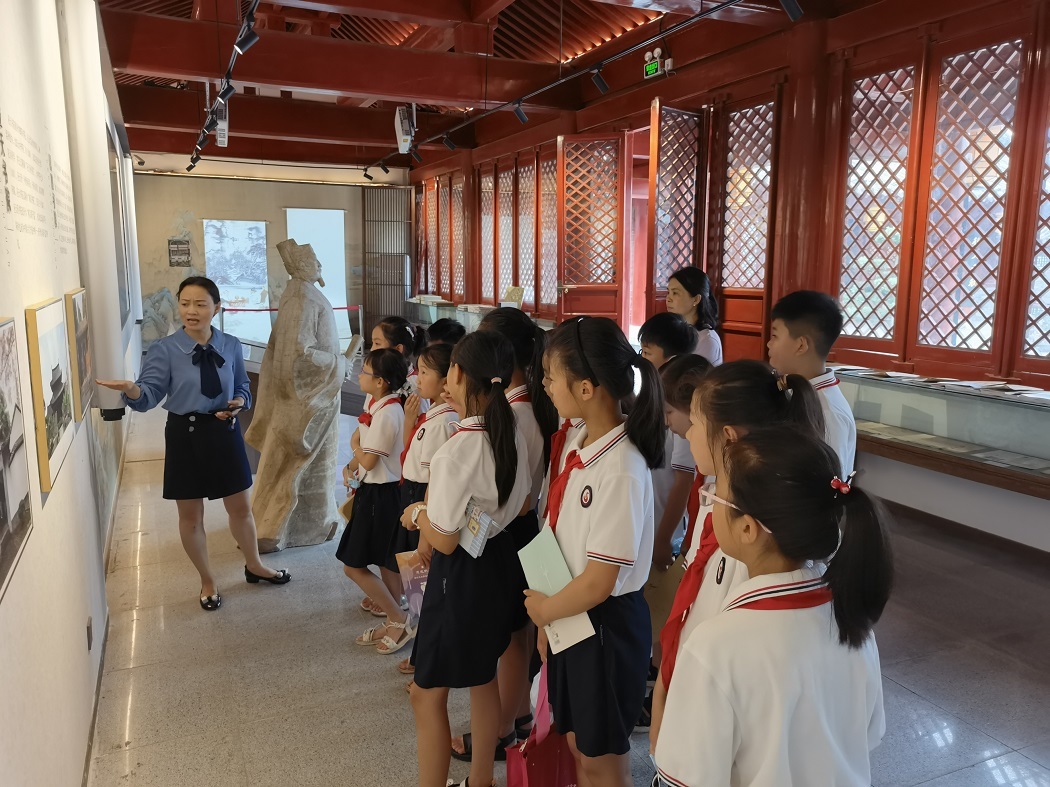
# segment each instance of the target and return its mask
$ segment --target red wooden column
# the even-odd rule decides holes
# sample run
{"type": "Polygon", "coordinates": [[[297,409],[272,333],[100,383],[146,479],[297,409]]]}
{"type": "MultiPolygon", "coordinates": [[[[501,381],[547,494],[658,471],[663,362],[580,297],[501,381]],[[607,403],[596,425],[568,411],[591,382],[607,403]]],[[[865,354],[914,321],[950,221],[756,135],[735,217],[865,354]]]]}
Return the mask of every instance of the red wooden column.
{"type": "Polygon", "coordinates": [[[825,20],[797,26],[792,32],[789,47],[789,80],[786,86],[781,114],[778,186],[779,203],[771,295],[774,301],[788,292],[806,288],[819,288],[828,276],[826,269],[831,259],[821,260],[825,199],[825,150],[828,80],[828,63],[825,53],[827,30],[825,20]]]}

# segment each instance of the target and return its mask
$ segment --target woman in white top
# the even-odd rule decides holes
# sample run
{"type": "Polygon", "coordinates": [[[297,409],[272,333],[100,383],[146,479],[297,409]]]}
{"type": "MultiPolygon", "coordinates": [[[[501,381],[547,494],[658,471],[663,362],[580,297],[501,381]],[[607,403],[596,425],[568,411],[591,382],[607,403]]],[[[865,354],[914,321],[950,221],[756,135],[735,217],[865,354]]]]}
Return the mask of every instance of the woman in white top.
{"type": "Polygon", "coordinates": [[[718,323],[718,306],[712,294],[710,281],[706,273],[695,267],[685,267],[671,274],[669,278],[666,300],[667,311],[681,316],[688,322],[697,328],[699,335],[694,353],[703,356],[715,367],[723,362],[722,343],[717,333],[718,323]]]}
{"type": "Polygon", "coordinates": [[[722,551],[746,565],[750,578],[730,593],[717,616],[701,624],[688,639],[670,685],[663,732],[654,757],[664,784],[693,787],[789,787],[866,787],[871,784],[870,753],[886,731],[878,650],[871,631],[887,603],[892,581],[892,561],[881,509],[865,494],[840,477],[836,453],[818,438],[785,426],[751,433],[728,445],[716,492],[706,496],[713,506],[714,531],[722,551]]]}
{"type": "Polygon", "coordinates": [[[531,481],[525,460],[527,452],[505,392],[514,371],[513,349],[506,339],[491,331],[466,335],[454,348],[447,380],[452,405],[462,417],[453,435],[432,457],[426,503],[417,503],[403,511],[402,524],[415,525],[434,549],[413,656],[416,668],[411,698],[416,721],[420,787],[442,787],[447,777],[451,751],[447,701],[450,688],[470,688],[473,753],[469,783],[475,787],[488,787],[492,782],[500,712],[499,686],[496,679],[497,663],[511,641],[511,634],[523,626],[526,615],[521,601],[526,582],[512,539],[505,529],[520,513],[528,500],[531,481]],[[467,523],[467,506],[472,500],[492,517],[499,532],[491,532],[481,554],[475,558],[460,545],[461,531],[467,523]]]}

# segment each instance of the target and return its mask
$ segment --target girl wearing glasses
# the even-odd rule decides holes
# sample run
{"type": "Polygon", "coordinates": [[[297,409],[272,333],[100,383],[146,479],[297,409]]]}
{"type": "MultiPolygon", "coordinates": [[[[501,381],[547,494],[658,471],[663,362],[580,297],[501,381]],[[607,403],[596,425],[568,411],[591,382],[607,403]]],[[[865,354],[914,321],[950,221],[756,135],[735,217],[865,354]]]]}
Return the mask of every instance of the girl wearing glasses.
{"type": "Polygon", "coordinates": [[[395,557],[401,510],[400,501],[401,464],[400,459],[403,443],[404,414],[399,393],[406,381],[407,367],[404,357],[393,349],[372,350],[365,358],[359,380],[361,390],[371,396],[371,406],[359,418],[359,428],[351,438],[352,460],[344,470],[344,479],[349,486],[353,477],[359,480],[351,516],[336,552],[336,557],[343,562],[346,575],[360,587],[378,610],[386,616],[386,623],[366,630],[356,641],[358,645],[377,647],[378,652],[385,654],[397,652],[411,640],[406,628],[406,616],[400,605],[400,576],[395,557]],[[370,565],[380,566],[380,576],[372,572],[370,565]]]}
{"type": "MultiPolygon", "coordinates": [[[[795,375],[777,379],[770,366],[758,361],[742,360],[728,363],[710,370],[696,384],[692,395],[687,436],[698,470],[697,477],[719,476],[725,447],[755,429],[789,424],[815,437],[823,434],[823,418],[818,395],[805,378],[795,375]]],[[[738,584],[747,579],[746,566],[720,552],[714,535],[710,501],[704,502],[701,495],[691,502],[691,525],[682,549],[685,572],[660,635],[661,649],[660,672],[653,691],[650,733],[651,750],[655,750],[660,731],[664,705],[680,648],[700,622],[717,613],[724,598],[738,584]]]]}
{"type": "Polygon", "coordinates": [[[579,783],[585,787],[630,787],[629,738],[642,709],[651,645],[649,610],[641,593],[650,569],[654,532],[653,493],[650,469],[661,465],[665,458],[664,400],[661,383],[655,366],[635,352],[616,323],[606,318],[582,318],[560,325],[550,336],[546,355],[552,399],[563,419],[583,418],[582,428],[570,432],[557,468],[552,465],[545,524],[552,529],[574,580],[552,597],[528,590],[526,604],[531,620],[540,628],[539,648],[547,663],[550,699],[558,731],[565,733],[576,758],[579,783]],[[547,654],[547,642],[542,627],[553,621],[587,612],[596,634],[558,653],[547,654]],[[633,393],[636,370],[641,379],[640,391],[625,419],[620,404],[633,393]]]}
{"type": "Polygon", "coordinates": [[[745,435],[727,445],[715,492],[709,492],[715,537],[722,551],[745,566],[748,578],[729,592],[716,615],[700,624],[683,648],[670,686],[664,718],[667,731],[657,744],[655,756],[662,784],[694,787],[756,784],[829,786],[871,784],[869,752],[879,743],[886,729],[878,651],[871,630],[887,604],[892,578],[892,561],[881,509],[863,492],[839,477],[840,459],[819,437],[787,427],[776,427],[745,435]],[[688,740],[676,733],[688,730],[688,740]]]}

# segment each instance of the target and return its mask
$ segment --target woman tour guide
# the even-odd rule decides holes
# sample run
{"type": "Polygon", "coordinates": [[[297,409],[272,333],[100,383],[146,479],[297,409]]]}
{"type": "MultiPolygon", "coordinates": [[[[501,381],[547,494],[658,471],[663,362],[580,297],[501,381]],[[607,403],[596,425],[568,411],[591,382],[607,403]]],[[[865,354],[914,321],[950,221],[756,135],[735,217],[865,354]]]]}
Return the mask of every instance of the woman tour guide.
{"type": "Polygon", "coordinates": [[[176,500],[182,544],[201,577],[200,605],[204,610],[218,610],[222,601],[209,565],[203,517],[205,499],[222,499],[229,517],[229,527],[245,558],[245,579],[250,583],[285,584],[292,578],[287,571],[267,568],[260,559],[249,491],[253,480],[236,415],[252,403],[239,339],[211,327],[211,322],[220,309],[220,293],[213,280],[195,275],[183,281],[178,289],[178,307],[183,329],[150,345],[138,381],[97,381],[101,385],[121,392],[123,401],[134,411],[144,412],[162,403],[167,412],[163,498],[176,500]]]}

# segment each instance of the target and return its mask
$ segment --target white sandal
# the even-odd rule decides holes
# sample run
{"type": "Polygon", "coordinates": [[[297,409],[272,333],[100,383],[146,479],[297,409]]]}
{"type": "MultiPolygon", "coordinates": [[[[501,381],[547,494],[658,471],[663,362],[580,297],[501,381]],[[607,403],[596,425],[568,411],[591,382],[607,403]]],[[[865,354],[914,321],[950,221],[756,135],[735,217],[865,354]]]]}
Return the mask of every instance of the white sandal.
{"type": "Polygon", "coordinates": [[[382,624],[368,629],[361,635],[355,639],[355,644],[362,646],[377,646],[387,638],[386,636],[377,639],[373,636],[379,631],[385,629],[387,625],[395,625],[393,624],[382,624]]]}
{"type": "Polygon", "coordinates": [[[405,623],[387,622],[387,629],[393,628],[402,632],[397,640],[388,635],[384,636],[380,641],[377,647],[377,652],[383,655],[389,655],[398,652],[411,642],[414,636],[414,632],[408,629],[405,623]]]}

